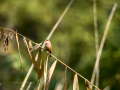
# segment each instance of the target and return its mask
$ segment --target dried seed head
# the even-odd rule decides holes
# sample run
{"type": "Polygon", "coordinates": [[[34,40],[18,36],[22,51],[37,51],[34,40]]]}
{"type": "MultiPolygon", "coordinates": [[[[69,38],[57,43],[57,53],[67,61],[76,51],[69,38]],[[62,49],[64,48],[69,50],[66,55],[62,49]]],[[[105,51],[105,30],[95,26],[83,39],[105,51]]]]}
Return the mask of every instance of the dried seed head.
{"type": "Polygon", "coordinates": [[[2,27],[0,27],[0,41],[3,37],[4,41],[4,49],[7,50],[8,50],[9,43],[10,43],[15,36],[15,32],[10,29],[2,27]]]}

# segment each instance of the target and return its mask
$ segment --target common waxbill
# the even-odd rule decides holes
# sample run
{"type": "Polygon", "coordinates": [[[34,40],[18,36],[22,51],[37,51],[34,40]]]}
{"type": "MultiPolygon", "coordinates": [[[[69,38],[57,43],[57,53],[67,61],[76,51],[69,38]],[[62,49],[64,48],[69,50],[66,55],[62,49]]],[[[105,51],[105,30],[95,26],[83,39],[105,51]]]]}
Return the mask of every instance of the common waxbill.
{"type": "MultiPolygon", "coordinates": [[[[49,40],[45,40],[45,47],[48,52],[49,50],[50,55],[51,54],[51,50],[52,46],[51,48],[51,42],[49,40]]],[[[51,58],[51,55],[50,56],[51,58]]]]}

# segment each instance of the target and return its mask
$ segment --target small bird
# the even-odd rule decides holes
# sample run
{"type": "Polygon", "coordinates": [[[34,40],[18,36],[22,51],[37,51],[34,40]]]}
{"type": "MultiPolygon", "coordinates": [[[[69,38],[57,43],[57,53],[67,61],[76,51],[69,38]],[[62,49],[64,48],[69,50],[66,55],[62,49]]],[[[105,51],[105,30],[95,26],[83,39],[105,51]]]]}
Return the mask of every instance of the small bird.
{"type": "MultiPolygon", "coordinates": [[[[50,55],[51,54],[51,50],[52,46],[51,48],[51,42],[49,40],[45,40],[45,47],[48,52],[49,50],[50,55]]],[[[51,58],[51,55],[50,56],[51,58]]]]}

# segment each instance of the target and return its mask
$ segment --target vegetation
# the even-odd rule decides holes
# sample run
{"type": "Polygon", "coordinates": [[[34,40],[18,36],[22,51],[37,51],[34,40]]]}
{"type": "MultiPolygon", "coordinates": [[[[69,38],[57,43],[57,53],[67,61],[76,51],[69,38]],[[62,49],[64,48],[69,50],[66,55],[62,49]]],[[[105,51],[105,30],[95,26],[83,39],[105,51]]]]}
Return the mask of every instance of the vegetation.
{"type": "MultiPolygon", "coordinates": [[[[52,44],[52,55],[53,55],[69,66],[81,75],[85,77],[86,79],[90,81],[91,79],[96,58],[96,54],[94,28],[93,0],[86,1],[84,0],[74,0],[70,7],[52,35],[50,40],[52,44]]],[[[37,43],[43,42],[51,31],[51,30],[67,6],[70,2],[70,0],[47,0],[49,1],[41,0],[18,0],[20,1],[12,0],[0,0],[0,27],[10,28],[14,30],[28,38],[37,43]]],[[[112,18],[107,35],[103,48],[102,53],[100,58],[99,69],[100,67],[99,76],[99,89],[109,88],[111,90],[120,90],[120,67],[119,63],[120,53],[119,46],[120,48],[120,30],[119,32],[120,27],[119,23],[120,19],[120,0],[101,0],[96,2],[97,8],[97,18],[99,47],[101,42],[103,35],[109,16],[114,5],[114,3],[117,3],[117,7],[112,18]]],[[[18,36],[19,38],[19,47],[17,47],[18,43],[14,39],[9,45],[8,50],[4,51],[4,45],[8,46],[8,44],[5,43],[6,39],[2,39],[0,43],[0,73],[1,71],[0,80],[0,90],[6,90],[10,89],[19,90],[28,71],[32,63],[31,58],[30,58],[23,41],[23,37],[18,36]],[[17,48],[20,48],[22,63],[23,72],[22,72],[19,54],[17,48]]],[[[62,89],[67,87],[67,90],[73,90],[73,81],[79,82],[79,90],[85,90],[89,82],[88,82],[78,76],[73,72],[67,68],[66,72],[65,66],[57,62],[53,57],[48,59],[48,72],[51,65],[52,67],[54,62],[56,66],[53,74],[50,81],[49,90],[57,89],[61,86],[62,89]],[[78,81],[74,79],[78,78],[78,81]],[[63,83],[67,81],[67,84],[63,83]]],[[[44,56],[42,52],[42,59],[40,71],[39,73],[34,69],[32,71],[28,79],[24,89],[27,89],[31,82],[30,90],[37,89],[39,85],[37,79],[40,78],[40,90],[42,90],[44,86],[44,56]],[[42,73],[42,76],[39,74],[42,73]]],[[[39,51],[40,52],[38,48],[37,50],[34,51],[35,56],[39,51]]],[[[47,59],[47,53],[45,52],[45,59],[47,59]]],[[[37,68],[38,70],[38,65],[37,68]]]]}

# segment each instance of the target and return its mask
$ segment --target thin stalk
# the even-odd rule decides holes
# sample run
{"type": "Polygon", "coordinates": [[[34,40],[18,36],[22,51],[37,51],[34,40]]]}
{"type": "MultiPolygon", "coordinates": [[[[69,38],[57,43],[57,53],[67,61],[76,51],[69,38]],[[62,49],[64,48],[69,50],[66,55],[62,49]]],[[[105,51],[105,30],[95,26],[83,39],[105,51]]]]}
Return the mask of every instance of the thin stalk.
{"type": "Polygon", "coordinates": [[[38,89],[36,90],[40,90],[40,83],[39,81],[38,89]]]}
{"type": "MultiPolygon", "coordinates": [[[[114,13],[117,6],[116,2],[113,7],[107,22],[106,26],[102,39],[99,50],[98,51],[98,52],[95,64],[92,76],[92,78],[95,78],[95,74],[96,74],[99,63],[101,54],[104,44],[107,34],[109,26],[110,26],[110,23],[114,13]]],[[[93,79],[91,79],[92,84],[93,83],[93,79]]]]}
{"type": "MultiPolygon", "coordinates": [[[[94,21],[94,28],[95,34],[95,38],[96,52],[96,59],[97,57],[99,46],[98,34],[97,23],[97,17],[96,13],[97,15],[96,4],[96,0],[93,0],[93,7],[94,21]]],[[[98,67],[96,74],[96,82],[95,84],[98,88],[99,84],[99,64],[98,67]]],[[[92,84],[93,83],[95,78],[91,78],[93,79],[92,82],[93,80],[92,84]]],[[[92,88],[91,87],[91,89],[92,89],[92,88]]]]}
{"type": "Polygon", "coordinates": [[[29,90],[32,84],[32,82],[30,82],[26,90],[29,90]]]}

